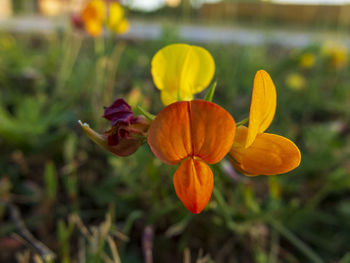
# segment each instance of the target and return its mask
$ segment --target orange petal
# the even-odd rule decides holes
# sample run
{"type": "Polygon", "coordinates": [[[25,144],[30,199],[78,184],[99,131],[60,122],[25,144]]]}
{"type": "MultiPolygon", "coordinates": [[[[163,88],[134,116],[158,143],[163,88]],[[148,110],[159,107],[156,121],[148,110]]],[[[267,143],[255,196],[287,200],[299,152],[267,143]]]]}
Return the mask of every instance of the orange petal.
{"type": "Polygon", "coordinates": [[[216,104],[202,100],[195,100],[190,102],[191,122],[191,135],[193,150],[193,155],[198,157],[210,164],[216,163],[223,159],[230,149],[231,149],[235,135],[236,126],[233,117],[224,109],[216,104]]]}
{"type": "Polygon", "coordinates": [[[148,131],[148,142],[151,148],[151,149],[158,159],[168,164],[176,164],[190,155],[192,151],[191,147],[189,111],[188,102],[178,102],[170,105],[165,108],[158,114],[153,122],[152,122],[148,131]]]}
{"type": "Polygon", "coordinates": [[[81,18],[85,25],[86,30],[89,34],[93,36],[100,36],[103,30],[103,22],[105,18],[106,14],[106,6],[103,0],[91,0],[86,6],[83,10],[81,16],[81,18]]]}
{"type": "Polygon", "coordinates": [[[160,112],[152,123],[148,131],[148,142],[154,154],[162,161],[169,164],[174,164],[178,163],[189,156],[197,156],[209,163],[215,163],[221,160],[228,152],[231,148],[233,142],[235,131],[235,123],[231,115],[218,105],[204,100],[196,100],[188,102],[177,102],[170,105],[165,108],[160,112]]]}
{"type": "Polygon", "coordinates": [[[211,196],[214,182],[213,176],[212,172],[210,168],[206,163],[202,161],[197,159],[189,158],[184,161],[179,167],[175,173],[173,179],[176,193],[179,198],[188,210],[193,213],[197,214],[201,212],[209,201],[211,196]]]}
{"type": "Polygon", "coordinates": [[[237,170],[248,175],[272,175],[285,173],[294,169],[299,166],[301,159],[301,155],[299,149],[293,142],[286,138],[278,135],[266,133],[261,133],[257,135],[255,140],[251,146],[247,148],[244,147],[247,135],[248,135],[248,129],[241,125],[237,130],[234,144],[230,152],[231,162],[237,170]]]}
{"type": "Polygon", "coordinates": [[[259,70],[256,74],[254,79],[254,83],[249,117],[249,124],[247,140],[246,139],[245,147],[249,147],[254,141],[258,133],[262,133],[268,128],[272,121],[275,114],[276,106],[276,90],[273,82],[271,78],[267,72],[263,70],[259,70]]]}
{"type": "Polygon", "coordinates": [[[85,23],[85,28],[88,33],[92,36],[99,36],[101,35],[103,31],[103,27],[102,23],[101,23],[97,21],[90,21],[85,23]]]}

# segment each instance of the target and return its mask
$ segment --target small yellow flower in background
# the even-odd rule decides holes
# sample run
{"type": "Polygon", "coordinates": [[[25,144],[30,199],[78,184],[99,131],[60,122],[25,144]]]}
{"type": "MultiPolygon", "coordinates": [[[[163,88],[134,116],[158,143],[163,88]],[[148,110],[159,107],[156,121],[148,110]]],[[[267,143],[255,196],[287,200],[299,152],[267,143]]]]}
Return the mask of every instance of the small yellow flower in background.
{"type": "Polygon", "coordinates": [[[143,109],[148,110],[150,106],[151,102],[150,103],[150,98],[142,95],[142,93],[139,87],[135,86],[137,87],[132,88],[132,89],[127,96],[127,100],[129,104],[132,108],[137,108],[137,106],[141,106],[143,109]]]}
{"type": "Polygon", "coordinates": [[[109,9],[109,13],[107,25],[109,29],[117,33],[117,34],[121,34],[125,33],[129,30],[130,26],[128,21],[125,19],[124,14],[124,10],[122,6],[118,3],[114,2],[110,4],[109,9]]]}
{"type": "Polygon", "coordinates": [[[286,83],[289,88],[293,90],[300,90],[304,89],[306,85],[306,81],[304,77],[300,74],[296,73],[291,73],[287,75],[286,79],[286,83]]]}
{"type": "Polygon", "coordinates": [[[80,16],[73,17],[73,25],[79,29],[82,25],[88,33],[92,36],[99,36],[103,33],[104,25],[105,25],[112,31],[118,34],[126,33],[129,29],[129,22],[125,19],[123,7],[117,2],[107,3],[103,0],[92,0],[87,3],[80,16]]]}
{"type": "Polygon", "coordinates": [[[337,43],[331,42],[326,42],[323,46],[321,50],[321,52],[325,57],[329,59],[329,64],[331,68],[337,69],[341,69],[345,67],[347,63],[348,59],[348,51],[346,46],[337,43]]]}
{"type": "Polygon", "coordinates": [[[268,128],[272,121],[275,114],[276,106],[276,90],[273,82],[267,71],[261,70],[256,73],[254,83],[249,118],[249,124],[248,128],[244,126],[239,126],[236,131],[236,134],[232,148],[229,153],[231,163],[238,171],[250,176],[263,175],[268,175],[281,174],[290,171],[299,166],[301,158],[300,152],[298,148],[293,142],[286,138],[278,135],[263,132],[268,128]]]}
{"type": "Polygon", "coordinates": [[[82,20],[86,30],[91,36],[98,36],[102,34],[103,30],[103,22],[105,21],[106,17],[106,5],[104,1],[100,0],[91,0],[85,7],[82,12],[81,17],[82,20]]]}
{"type": "Polygon", "coordinates": [[[303,68],[308,69],[312,68],[315,64],[316,58],[314,54],[309,52],[305,53],[301,56],[300,61],[300,66],[303,68]]]}
{"type": "Polygon", "coordinates": [[[208,86],[212,79],[215,71],[215,63],[210,53],[202,47],[183,44],[172,44],[163,48],[156,53],[152,60],[152,69],[151,71],[155,85],[161,92],[161,99],[164,105],[168,105],[174,102],[184,100],[191,100],[194,94],[198,93],[205,89],[208,86]]]}
{"type": "Polygon", "coordinates": [[[16,44],[16,40],[12,35],[8,34],[2,34],[0,38],[0,49],[3,50],[8,50],[12,48],[16,44]]]}

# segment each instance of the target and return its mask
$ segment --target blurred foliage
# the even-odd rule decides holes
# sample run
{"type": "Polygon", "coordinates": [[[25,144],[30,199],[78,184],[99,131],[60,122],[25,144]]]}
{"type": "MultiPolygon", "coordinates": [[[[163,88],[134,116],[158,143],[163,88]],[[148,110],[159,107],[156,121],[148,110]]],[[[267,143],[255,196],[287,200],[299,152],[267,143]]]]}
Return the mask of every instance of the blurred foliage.
{"type": "MultiPolygon", "coordinates": [[[[239,121],[248,116],[253,78],[256,71],[262,68],[269,72],[277,87],[278,99],[277,113],[270,130],[288,137],[297,143],[303,155],[300,168],[286,175],[250,178],[239,175],[219,164],[213,166],[215,177],[215,188],[209,206],[199,215],[191,215],[177,198],[173,187],[172,176],[176,167],[165,165],[154,158],[148,146],[144,145],[130,158],[118,158],[100,149],[85,136],[77,124],[78,119],[86,121],[97,130],[104,131],[109,122],[102,120],[103,108],[119,97],[125,97],[133,106],[140,105],[155,115],[163,107],[150,75],[150,63],[153,55],[166,44],[180,41],[170,26],[166,26],[160,41],[136,41],[127,43],[106,39],[103,53],[97,54],[94,41],[69,32],[37,37],[25,35],[0,34],[0,255],[0,260],[8,262],[16,257],[18,262],[25,262],[33,254],[11,236],[16,227],[6,211],[6,202],[12,202],[20,208],[27,227],[35,236],[56,253],[58,262],[120,262],[144,262],[146,248],[153,245],[154,262],[228,262],[349,262],[350,226],[350,161],[349,107],[350,89],[349,65],[345,63],[342,67],[334,67],[331,54],[322,53],[322,46],[316,45],[301,50],[284,48],[279,46],[249,47],[216,44],[204,45],[212,54],[216,63],[216,89],[213,101],[219,103],[239,121]],[[296,88],[290,78],[291,74],[304,81],[296,88]],[[315,63],[309,62],[311,53],[315,63]]],[[[197,97],[203,98],[207,91],[197,97]]]]}

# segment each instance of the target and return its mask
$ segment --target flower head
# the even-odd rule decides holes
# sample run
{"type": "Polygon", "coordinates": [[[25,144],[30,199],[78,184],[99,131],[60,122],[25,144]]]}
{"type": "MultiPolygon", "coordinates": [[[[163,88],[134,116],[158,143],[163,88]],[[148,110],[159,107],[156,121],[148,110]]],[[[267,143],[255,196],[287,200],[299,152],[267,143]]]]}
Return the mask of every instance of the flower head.
{"type": "Polygon", "coordinates": [[[204,208],[210,199],[213,187],[213,174],[208,164],[213,164],[219,162],[228,152],[231,148],[233,141],[236,127],[235,122],[231,115],[218,105],[204,100],[194,100],[190,101],[173,103],[165,108],[158,114],[148,130],[148,142],[153,152],[157,158],[166,163],[171,165],[180,164],[173,178],[176,193],[187,209],[193,213],[200,213],[204,208]]]}
{"type": "Polygon", "coordinates": [[[92,0],[86,5],[81,14],[81,19],[84,25],[87,32],[92,36],[98,36],[102,34],[103,28],[103,22],[105,21],[106,17],[106,5],[104,1],[102,0],[92,0]]]}
{"type": "Polygon", "coordinates": [[[324,56],[328,59],[329,65],[331,68],[336,69],[341,69],[345,67],[347,63],[348,59],[348,51],[346,46],[332,42],[326,42],[323,46],[321,51],[324,56]]]}
{"type": "Polygon", "coordinates": [[[145,117],[141,116],[135,117],[129,105],[122,99],[118,99],[109,107],[105,108],[104,117],[110,121],[112,126],[111,128],[102,134],[97,133],[86,124],[79,122],[85,132],[89,137],[91,139],[100,146],[118,156],[128,156],[134,153],[145,141],[146,135],[150,122],[145,117]]]}
{"type": "Polygon", "coordinates": [[[287,75],[286,79],[286,83],[289,88],[293,90],[299,90],[297,91],[304,89],[306,85],[306,81],[304,77],[301,74],[297,73],[291,73],[287,75]]]}
{"type": "Polygon", "coordinates": [[[267,72],[260,70],[255,77],[249,119],[249,127],[241,126],[237,128],[235,140],[229,154],[232,165],[239,171],[248,175],[269,175],[285,173],[299,166],[301,158],[300,152],[298,148],[293,142],[286,138],[278,135],[265,133],[272,121],[275,113],[276,105],[276,91],[272,80],[267,72]]]}
{"type": "Polygon", "coordinates": [[[108,28],[114,32],[118,34],[122,34],[127,32],[129,29],[129,22],[125,19],[124,14],[124,10],[122,6],[117,2],[114,2],[110,4],[109,9],[109,14],[107,24],[108,28]]]}
{"type": "Polygon", "coordinates": [[[117,2],[112,2],[108,4],[103,0],[90,0],[87,4],[79,16],[73,16],[72,19],[73,26],[79,29],[80,28],[84,27],[87,32],[92,36],[99,36],[102,34],[105,24],[112,31],[118,34],[126,33],[129,29],[129,25],[128,21],[124,18],[124,10],[122,6],[117,2]]]}
{"type": "Polygon", "coordinates": [[[184,100],[191,100],[194,94],[199,93],[207,87],[212,79],[215,71],[215,64],[213,59],[209,52],[203,48],[198,46],[193,46],[185,44],[172,44],[163,48],[156,53],[152,60],[152,71],[153,80],[156,86],[161,92],[161,99],[164,105],[168,105],[174,102],[184,100]]]}
{"type": "Polygon", "coordinates": [[[300,66],[303,68],[308,69],[312,68],[315,64],[316,58],[314,54],[309,52],[303,53],[300,59],[300,66]]]}

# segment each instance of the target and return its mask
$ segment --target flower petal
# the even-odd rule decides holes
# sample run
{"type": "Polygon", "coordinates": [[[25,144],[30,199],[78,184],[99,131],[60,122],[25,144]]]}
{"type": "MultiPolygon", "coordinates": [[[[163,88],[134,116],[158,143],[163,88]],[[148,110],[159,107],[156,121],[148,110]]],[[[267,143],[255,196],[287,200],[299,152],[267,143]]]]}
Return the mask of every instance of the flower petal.
{"type": "Polygon", "coordinates": [[[89,21],[85,23],[85,29],[90,35],[94,37],[96,36],[100,36],[102,34],[103,30],[103,28],[102,23],[101,23],[97,21],[89,21]]]}
{"type": "Polygon", "coordinates": [[[218,163],[230,150],[234,140],[236,127],[234,119],[228,112],[218,105],[204,100],[194,100],[189,103],[191,115],[191,135],[193,151],[193,155],[198,157],[210,164],[218,163]]]}
{"type": "Polygon", "coordinates": [[[130,28],[130,25],[127,19],[122,19],[118,25],[115,29],[116,33],[120,34],[124,34],[128,32],[130,28]]]}
{"type": "Polygon", "coordinates": [[[103,30],[103,21],[105,20],[106,16],[106,7],[105,3],[101,0],[91,0],[86,6],[83,10],[81,16],[81,18],[84,23],[86,30],[90,35],[95,36],[101,35],[101,34],[103,30]]]}
{"type": "MultiPolygon", "coordinates": [[[[170,91],[168,90],[162,90],[161,93],[161,100],[164,105],[168,105],[172,103],[177,101],[178,99],[178,97],[177,90],[170,91]]],[[[188,101],[192,100],[193,97],[192,94],[183,94],[182,99],[184,101],[188,101]]]]}
{"type": "Polygon", "coordinates": [[[204,162],[200,160],[189,158],[184,161],[179,167],[175,173],[173,178],[175,190],[177,195],[182,202],[189,211],[196,214],[200,213],[203,210],[210,199],[212,192],[214,181],[212,172],[209,166],[204,162]]]}
{"type": "Polygon", "coordinates": [[[258,133],[262,133],[268,128],[272,121],[275,114],[276,106],[276,90],[273,82],[271,78],[267,72],[263,70],[259,70],[256,74],[254,80],[254,84],[250,109],[247,141],[246,142],[245,147],[249,147],[254,141],[258,133]]]}
{"type": "Polygon", "coordinates": [[[158,159],[168,164],[176,164],[190,155],[192,151],[190,134],[188,102],[177,102],[166,107],[159,113],[151,124],[148,133],[148,142],[152,151],[158,159]]]}
{"type": "Polygon", "coordinates": [[[113,126],[119,123],[130,123],[135,117],[132,111],[132,109],[130,105],[122,98],[117,98],[119,99],[115,100],[111,106],[105,108],[103,117],[111,121],[111,125],[113,126]]]}
{"type": "Polygon", "coordinates": [[[122,6],[118,3],[116,2],[114,2],[109,5],[109,13],[107,25],[111,28],[116,28],[123,18],[124,14],[124,10],[122,6]]]}
{"type": "Polygon", "coordinates": [[[301,159],[301,155],[299,149],[293,142],[286,138],[278,135],[266,133],[261,133],[257,135],[255,140],[251,146],[247,148],[244,147],[247,135],[248,135],[248,129],[241,125],[237,130],[234,144],[230,152],[231,162],[237,170],[248,175],[270,175],[286,173],[294,169],[299,166],[301,159]]]}
{"type": "Polygon", "coordinates": [[[130,138],[126,139],[122,138],[118,143],[117,145],[108,145],[108,136],[104,134],[100,134],[91,129],[88,124],[84,123],[84,125],[80,120],[79,123],[88,137],[101,147],[110,152],[116,155],[121,157],[125,157],[130,155],[137,151],[137,150],[142,144],[142,140],[135,138],[130,138]]]}
{"type": "Polygon", "coordinates": [[[200,92],[208,86],[214,74],[215,68],[214,60],[208,51],[201,47],[197,46],[192,46],[185,44],[172,44],[163,48],[156,53],[152,60],[152,74],[155,85],[160,90],[166,91],[170,94],[176,94],[176,97],[172,95],[172,99],[167,101],[167,105],[178,100],[178,99],[183,100],[187,97],[191,97],[191,95],[200,92]]]}
{"type": "Polygon", "coordinates": [[[222,108],[214,103],[202,100],[195,100],[188,102],[179,102],[169,105],[160,112],[152,123],[148,131],[148,142],[154,154],[162,161],[169,164],[174,164],[178,163],[189,156],[196,156],[211,164],[220,161],[230,150],[233,143],[235,132],[235,123],[231,115],[222,108]]]}

